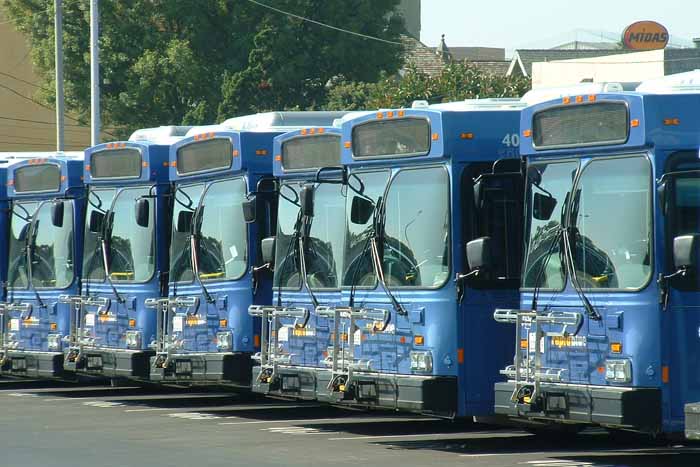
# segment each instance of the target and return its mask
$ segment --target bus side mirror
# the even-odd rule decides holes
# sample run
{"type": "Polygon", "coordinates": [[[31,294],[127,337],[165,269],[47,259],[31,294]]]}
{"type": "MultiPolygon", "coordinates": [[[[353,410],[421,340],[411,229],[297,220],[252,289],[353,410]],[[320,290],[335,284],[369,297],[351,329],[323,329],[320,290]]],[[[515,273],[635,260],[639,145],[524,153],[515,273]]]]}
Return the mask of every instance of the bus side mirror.
{"type": "Polygon", "coordinates": [[[493,254],[491,241],[491,237],[481,237],[467,243],[466,248],[467,263],[470,271],[479,270],[479,271],[492,269],[493,263],[493,254]]]}
{"type": "Polygon", "coordinates": [[[177,232],[182,233],[187,233],[191,232],[191,229],[194,212],[184,210],[179,212],[176,227],[177,232]]]}
{"type": "Polygon", "coordinates": [[[275,254],[276,238],[275,236],[264,238],[261,242],[261,253],[262,259],[265,264],[273,265],[275,260],[275,254]]]}
{"type": "Polygon", "coordinates": [[[552,215],[557,204],[557,200],[553,196],[546,195],[539,193],[535,193],[533,199],[533,217],[536,219],[545,221],[550,219],[552,215]]]}
{"type": "Polygon", "coordinates": [[[150,219],[150,209],[149,200],[145,198],[139,198],[135,204],[135,217],[137,225],[144,227],[148,227],[150,219]]]}
{"type": "Polygon", "coordinates": [[[352,201],[351,208],[351,214],[350,219],[353,224],[363,225],[367,223],[372,215],[374,208],[373,204],[367,199],[359,196],[354,196],[352,201]]]}
{"type": "Polygon", "coordinates": [[[303,186],[299,195],[299,199],[302,216],[309,217],[314,217],[314,185],[308,184],[303,186]]]}
{"type": "Polygon", "coordinates": [[[59,227],[57,228],[63,227],[64,213],[64,202],[60,200],[55,200],[51,206],[51,221],[54,227],[59,227]]]}
{"type": "Polygon", "coordinates": [[[674,265],[677,271],[679,271],[697,268],[700,256],[700,234],[689,234],[691,235],[686,235],[675,237],[673,243],[673,253],[674,265]]]}
{"type": "Polygon", "coordinates": [[[243,201],[242,206],[243,216],[246,223],[252,223],[256,221],[256,196],[251,196],[250,198],[243,201]]]}
{"type": "Polygon", "coordinates": [[[89,231],[92,233],[102,233],[105,218],[105,214],[94,209],[91,213],[89,221],[89,231]]]}

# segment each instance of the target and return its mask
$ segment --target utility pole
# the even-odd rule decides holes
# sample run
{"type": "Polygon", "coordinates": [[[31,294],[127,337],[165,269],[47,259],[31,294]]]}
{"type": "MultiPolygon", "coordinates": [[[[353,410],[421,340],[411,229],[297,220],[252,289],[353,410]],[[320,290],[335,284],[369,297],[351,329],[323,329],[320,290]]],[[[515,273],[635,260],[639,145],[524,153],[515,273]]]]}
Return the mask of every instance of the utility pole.
{"type": "Polygon", "coordinates": [[[99,74],[99,46],[98,42],[99,34],[99,19],[98,0],[91,0],[90,5],[90,43],[91,65],[91,145],[94,146],[100,143],[100,97],[99,74]]]}
{"type": "Polygon", "coordinates": [[[56,147],[57,151],[64,151],[64,98],[63,75],[63,51],[62,28],[62,0],[54,0],[55,20],[55,64],[56,120],[56,147]]]}

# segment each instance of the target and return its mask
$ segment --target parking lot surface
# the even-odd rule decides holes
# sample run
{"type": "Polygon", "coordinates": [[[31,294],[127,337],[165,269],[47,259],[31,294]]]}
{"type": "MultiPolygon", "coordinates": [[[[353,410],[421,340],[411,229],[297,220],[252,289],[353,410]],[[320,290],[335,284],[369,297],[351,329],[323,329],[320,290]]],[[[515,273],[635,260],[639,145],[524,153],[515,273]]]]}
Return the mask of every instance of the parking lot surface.
{"type": "Polygon", "coordinates": [[[236,394],[221,388],[112,387],[94,383],[73,384],[0,379],[0,449],[3,466],[127,467],[132,466],[273,466],[380,465],[384,467],[440,465],[554,467],[598,466],[700,466],[700,446],[656,441],[636,436],[612,436],[601,430],[590,430],[572,439],[535,436],[520,430],[394,413],[353,411],[319,405],[266,399],[249,394],[236,394]]]}

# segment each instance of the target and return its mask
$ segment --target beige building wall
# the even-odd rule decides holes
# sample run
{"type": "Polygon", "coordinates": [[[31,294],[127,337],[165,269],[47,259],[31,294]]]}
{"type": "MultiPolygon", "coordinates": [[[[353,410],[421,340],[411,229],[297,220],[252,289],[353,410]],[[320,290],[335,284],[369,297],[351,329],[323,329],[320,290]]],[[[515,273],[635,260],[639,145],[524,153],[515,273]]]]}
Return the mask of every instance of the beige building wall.
{"type": "MultiPolygon", "coordinates": [[[[40,82],[33,70],[28,46],[23,35],[17,32],[12,24],[8,24],[0,6],[0,24],[0,39],[0,152],[21,151],[51,151],[56,149],[55,111],[41,106],[33,102],[40,82]]],[[[82,150],[90,145],[90,127],[80,126],[74,121],[65,118],[65,150],[82,150]]]]}
{"type": "Polygon", "coordinates": [[[664,50],[651,51],[613,55],[602,57],[533,63],[532,76],[532,89],[547,87],[567,86],[579,83],[585,80],[591,80],[595,82],[636,82],[664,76],[664,50]]]}

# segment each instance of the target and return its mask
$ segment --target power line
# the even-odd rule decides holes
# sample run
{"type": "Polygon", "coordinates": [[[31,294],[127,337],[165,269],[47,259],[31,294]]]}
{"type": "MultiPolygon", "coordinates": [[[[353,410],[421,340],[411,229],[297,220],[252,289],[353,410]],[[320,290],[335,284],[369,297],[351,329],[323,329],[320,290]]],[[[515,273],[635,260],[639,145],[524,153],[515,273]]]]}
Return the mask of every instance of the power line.
{"type": "MultiPolygon", "coordinates": [[[[2,127],[10,127],[23,128],[35,130],[38,128],[32,124],[24,125],[20,123],[9,123],[5,122],[2,127]]],[[[75,128],[70,128],[63,130],[69,132],[84,132],[89,129],[86,127],[77,127],[75,128]]],[[[89,137],[89,133],[85,133],[88,135],[89,137]]]]}
{"type": "Polygon", "coordinates": [[[10,78],[28,85],[33,86],[40,89],[46,91],[50,91],[47,89],[40,85],[23,79],[10,74],[5,72],[0,71],[0,75],[10,78]]]}
{"type": "MultiPolygon", "coordinates": [[[[13,121],[33,123],[36,124],[41,124],[55,126],[55,122],[41,121],[37,120],[25,119],[21,118],[7,117],[0,116],[0,119],[13,121]]],[[[68,126],[84,128],[90,128],[85,125],[67,124],[68,126]]]]}
{"type": "MultiPolygon", "coordinates": [[[[692,61],[696,61],[700,62],[700,54],[696,57],[691,57],[672,59],[659,60],[637,61],[620,61],[612,62],[600,61],[596,62],[592,61],[582,61],[562,59],[548,61],[543,63],[575,64],[597,64],[601,65],[612,64],[641,64],[664,63],[671,62],[692,61]]],[[[611,55],[617,55],[616,53],[611,55]]]]}
{"type": "Polygon", "coordinates": [[[297,19],[318,25],[326,28],[345,33],[363,38],[394,45],[402,46],[402,43],[388,40],[377,37],[371,36],[337,27],[311,19],[294,14],[290,12],[284,11],[266,4],[253,0],[248,0],[249,2],[268,9],[288,16],[297,19]]]}
{"type": "MultiPolygon", "coordinates": [[[[48,13],[52,11],[53,11],[53,6],[52,6],[44,10],[37,12],[31,13],[33,14],[48,13]]],[[[0,22],[0,25],[11,24],[12,22],[12,24],[16,23],[19,19],[20,18],[13,20],[9,20],[2,22],[0,22]]]]}
{"type": "MultiPolygon", "coordinates": [[[[0,144],[16,145],[33,146],[44,146],[51,147],[55,148],[56,147],[55,143],[44,143],[30,142],[32,143],[17,141],[0,141],[0,144]]],[[[69,146],[79,147],[82,145],[74,144],[69,144],[69,146]]]]}
{"type": "MultiPolygon", "coordinates": [[[[0,133],[0,137],[6,137],[26,140],[32,142],[40,142],[51,143],[53,140],[28,136],[17,135],[5,134],[0,133]]],[[[84,144],[81,142],[74,142],[75,145],[84,144]]]]}

